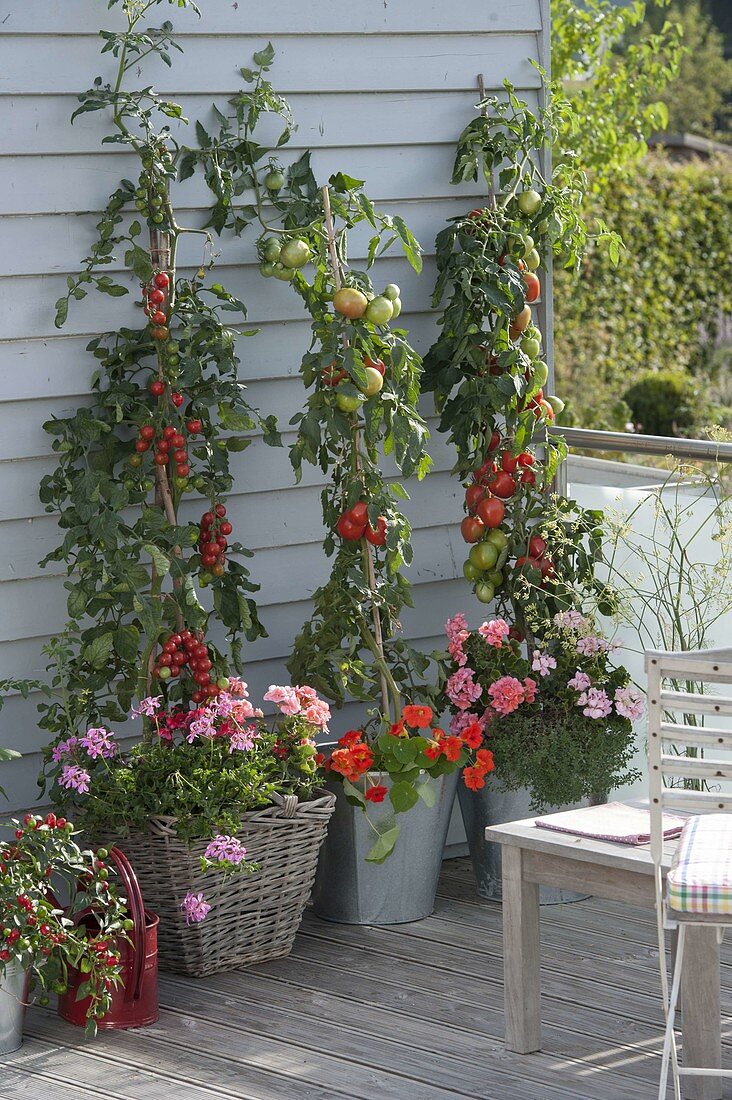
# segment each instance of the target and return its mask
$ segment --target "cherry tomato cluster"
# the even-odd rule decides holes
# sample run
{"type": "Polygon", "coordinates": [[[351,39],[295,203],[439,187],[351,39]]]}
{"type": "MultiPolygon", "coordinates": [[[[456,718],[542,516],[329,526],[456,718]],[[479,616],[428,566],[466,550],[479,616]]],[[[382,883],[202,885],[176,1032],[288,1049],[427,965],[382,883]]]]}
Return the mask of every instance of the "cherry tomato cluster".
{"type": "Polygon", "coordinates": [[[194,702],[201,702],[204,698],[216,696],[221,689],[218,684],[212,682],[211,670],[213,665],[208,648],[205,642],[198,640],[190,630],[185,629],[178,633],[171,634],[163,644],[154,666],[153,675],[164,682],[178,677],[186,665],[198,689],[190,696],[194,702]]]}
{"type": "Polygon", "coordinates": [[[209,573],[214,577],[224,576],[226,560],[225,554],[228,543],[228,536],[233,532],[232,524],[225,518],[227,513],[226,507],[221,503],[217,503],[212,511],[205,512],[201,518],[198,546],[204,573],[209,573]]]}
{"type": "Polygon", "coordinates": [[[169,318],[167,307],[170,284],[170,279],[167,272],[161,271],[154,275],[151,284],[143,288],[144,301],[144,310],[150,321],[152,338],[157,341],[162,342],[169,340],[170,331],[168,326],[169,318]]]}
{"type": "Polygon", "coordinates": [[[538,535],[529,536],[526,554],[517,558],[513,568],[520,569],[527,567],[540,571],[542,578],[542,586],[544,580],[554,578],[556,571],[552,559],[546,555],[547,545],[546,541],[538,535]]]}
{"type": "Polygon", "coordinates": [[[382,547],[386,544],[387,522],[384,516],[378,516],[376,528],[372,527],[369,521],[367,503],[359,501],[341,515],[336,525],[337,533],[346,541],[358,541],[364,537],[371,545],[382,547]]]}
{"type": "Polygon", "coordinates": [[[167,201],[167,192],[168,186],[166,177],[174,175],[174,163],[171,155],[164,145],[149,148],[142,160],[143,172],[139,178],[138,185],[135,191],[135,205],[138,211],[144,215],[150,227],[163,231],[170,229],[167,201]]]}
{"type": "MultiPolygon", "coordinates": [[[[167,425],[160,431],[153,425],[148,423],[141,426],[134,445],[135,453],[130,460],[132,465],[139,466],[143,455],[153,447],[155,464],[162,467],[170,465],[175,470],[177,488],[186,488],[191,470],[186,445],[186,438],[179,429],[172,425],[167,425]]],[[[193,426],[198,430],[202,427],[200,420],[189,420],[186,426],[189,434],[197,434],[192,430],[193,426]]],[[[175,397],[183,399],[181,394],[173,394],[171,399],[176,405],[175,397]]]]}

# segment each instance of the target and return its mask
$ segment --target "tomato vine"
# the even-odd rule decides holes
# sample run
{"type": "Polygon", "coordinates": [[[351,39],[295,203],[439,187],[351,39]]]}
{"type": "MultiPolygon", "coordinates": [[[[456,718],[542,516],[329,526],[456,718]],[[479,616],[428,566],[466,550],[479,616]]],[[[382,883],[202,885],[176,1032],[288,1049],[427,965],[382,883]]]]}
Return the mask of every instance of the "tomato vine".
{"type": "MultiPolygon", "coordinates": [[[[79,276],[68,278],[67,292],[56,304],[56,325],[64,325],[71,302],[82,300],[91,288],[115,298],[128,294],[131,282],[142,286],[143,327],[122,327],[90,341],[88,348],[99,364],[92,381],[93,401],[68,418],[54,418],[44,426],[53,437],[58,467],[42,481],[41,498],[49,512],[58,512],[64,542],[45,559],[66,564],[69,624],[64,645],[64,679],[68,695],[85,699],[84,721],[121,721],[127,716],[132,698],[163,690],[169,701],[200,702],[223,687],[229,658],[205,637],[212,619],[223,624],[234,669],[240,670],[242,641],[263,635],[252,594],[257,590],[242,559],[252,555],[238,541],[222,500],[234,484],[229,459],[249,446],[256,429],[268,444],[280,445],[274,417],[262,417],[246,400],[236,345],[246,313],[245,305],[209,276],[213,264],[211,231],[179,226],[172,196],[176,179],[187,174],[191,152],[182,149],[171,130],[171,120],[187,123],[180,106],[158,95],[152,87],[128,88],[125,81],[152,54],[170,66],[172,51],[181,51],[169,22],[156,29],[144,24],[145,17],[166,0],[120,1],[127,25],[123,32],[100,31],[104,48],[117,62],[112,82],[97,78],[71,117],[102,110],[110,114],[115,129],[104,141],[122,145],[140,160],[137,181],[123,179],[110,197],[98,225],[98,234],[79,276]],[[185,234],[201,235],[201,264],[192,275],[177,269],[177,246],[185,234]],[[195,492],[204,498],[200,520],[180,514],[184,495],[195,492]],[[197,587],[211,587],[212,607],[204,608],[197,587]],[[120,248],[124,250],[125,274],[112,277],[120,248]],[[131,208],[140,215],[129,222],[131,208]]],[[[215,153],[204,142],[195,159],[210,184],[215,175],[215,153]]],[[[68,715],[54,704],[43,705],[46,728],[54,730],[68,715]]],[[[191,0],[167,0],[169,4],[199,10],[191,0]]]]}

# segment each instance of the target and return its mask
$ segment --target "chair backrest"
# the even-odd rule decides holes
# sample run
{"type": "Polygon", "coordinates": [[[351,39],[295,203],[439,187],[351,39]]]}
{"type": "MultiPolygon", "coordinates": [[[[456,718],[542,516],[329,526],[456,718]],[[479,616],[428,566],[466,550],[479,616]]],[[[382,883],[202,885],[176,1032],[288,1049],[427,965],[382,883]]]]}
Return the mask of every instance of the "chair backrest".
{"type": "Polygon", "coordinates": [[[651,852],[654,863],[660,864],[663,852],[662,810],[696,813],[732,811],[732,729],[715,724],[715,719],[732,717],[732,690],[726,695],[705,693],[705,684],[732,684],[732,648],[674,653],[650,651],[646,653],[645,664],[648,680],[648,749],[650,796],[651,852]],[[664,750],[671,745],[674,751],[664,750]]]}

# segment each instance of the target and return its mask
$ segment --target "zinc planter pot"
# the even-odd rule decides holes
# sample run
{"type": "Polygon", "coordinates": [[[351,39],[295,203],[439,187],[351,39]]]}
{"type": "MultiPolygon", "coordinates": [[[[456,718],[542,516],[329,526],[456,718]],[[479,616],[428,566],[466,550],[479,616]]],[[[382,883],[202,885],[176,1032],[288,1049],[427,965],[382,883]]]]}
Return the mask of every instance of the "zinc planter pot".
{"type": "Polygon", "coordinates": [[[6,1055],[18,1049],[22,1044],[24,1015],[28,998],[29,972],[16,961],[10,961],[6,965],[0,981],[0,1056],[6,1055]]]}
{"type": "Polygon", "coordinates": [[[261,865],[258,872],[225,877],[212,871],[201,872],[201,859],[208,843],[205,839],[188,844],[177,836],[175,818],[151,817],[146,830],[134,830],[119,841],[135,870],[147,906],[161,918],[157,932],[159,968],[196,977],[239,968],[289,954],[311,891],[320,847],[326,834],[335,803],[335,795],[321,789],[311,801],[299,802],[296,796],[276,796],[277,804],[243,814],[237,837],[247,848],[247,858],[261,865]],[[213,907],[203,922],[187,925],[179,907],[182,899],[189,892],[215,898],[213,907]]]}
{"type": "MultiPolygon", "coordinates": [[[[435,897],[459,771],[427,781],[434,785],[436,797],[433,807],[429,807],[421,800],[406,813],[398,815],[401,831],[394,850],[383,864],[369,863],[365,857],[377,839],[362,810],[349,804],[339,783],[330,786],[336,796],[336,807],[318,865],[313,895],[313,907],[317,916],[332,922],[360,925],[388,925],[417,921],[429,915],[434,910],[435,897]]],[[[369,807],[369,813],[375,822],[391,813],[388,796],[384,803],[369,807]]],[[[380,777],[378,781],[389,787],[389,779],[380,777]]]]}
{"type": "MultiPolygon", "coordinates": [[[[487,827],[539,815],[530,809],[530,793],[528,789],[507,792],[495,776],[488,776],[484,788],[478,791],[470,791],[463,782],[459,785],[458,798],[467,837],[478,895],[497,902],[502,901],[502,875],[501,844],[488,842],[485,838],[485,831],[487,827]]],[[[540,904],[552,904],[581,900],[585,895],[552,887],[540,886],[540,904]]],[[[576,806],[548,807],[546,814],[576,807],[576,806]]]]}

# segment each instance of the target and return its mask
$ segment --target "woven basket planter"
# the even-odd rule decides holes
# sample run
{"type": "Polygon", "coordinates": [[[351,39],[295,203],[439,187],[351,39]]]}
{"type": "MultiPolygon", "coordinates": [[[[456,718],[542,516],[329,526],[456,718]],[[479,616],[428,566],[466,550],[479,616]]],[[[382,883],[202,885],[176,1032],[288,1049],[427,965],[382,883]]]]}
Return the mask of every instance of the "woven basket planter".
{"type": "Polygon", "coordinates": [[[152,817],[146,830],[134,830],[118,841],[135,869],[147,906],[161,918],[157,936],[160,968],[197,977],[243,967],[269,959],[285,956],[289,953],[314,881],[319,851],[335,806],[334,795],[320,790],[312,801],[299,802],[296,796],[278,797],[278,804],[244,814],[237,838],[247,847],[247,858],[259,863],[261,870],[252,874],[234,874],[226,878],[212,870],[202,873],[200,861],[208,842],[202,839],[189,844],[179,839],[175,831],[176,818],[152,817]],[[216,897],[214,907],[203,922],[187,925],[180,911],[180,901],[188,891],[216,897]]]}

